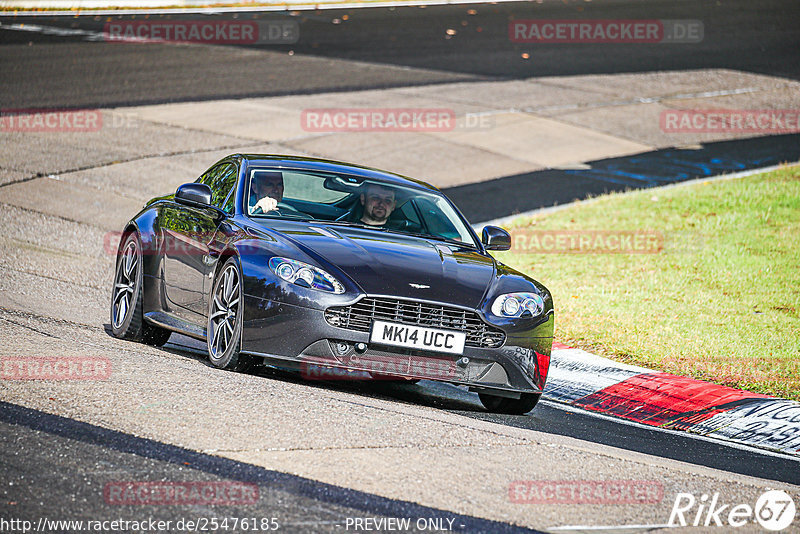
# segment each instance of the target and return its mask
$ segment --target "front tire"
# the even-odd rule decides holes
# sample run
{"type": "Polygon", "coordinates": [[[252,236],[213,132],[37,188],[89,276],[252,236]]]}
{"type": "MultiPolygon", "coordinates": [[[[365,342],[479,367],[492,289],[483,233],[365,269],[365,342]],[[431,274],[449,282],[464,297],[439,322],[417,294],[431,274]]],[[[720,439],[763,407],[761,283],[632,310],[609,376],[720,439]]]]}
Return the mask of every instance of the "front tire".
{"type": "Polygon", "coordinates": [[[213,291],[210,295],[207,329],[207,346],[210,362],[216,367],[223,369],[241,372],[246,372],[255,367],[255,361],[252,357],[240,354],[242,325],[244,312],[241,273],[237,261],[232,256],[223,266],[215,280],[213,291]]]}
{"type": "Polygon", "coordinates": [[[541,393],[523,393],[519,399],[508,398],[484,393],[479,393],[479,397],[486,410],[492,412],[513,415],[523,415],[531,411],[536,405],[541,397],[541,393]]]}
{"type": "Polygon", "coordinates": [[[161,346],[165,344],[171,335],[170,331],[144,322],[142,308],[143,290],[142,255],[141,242],[137,233],[131,233],[124,236],[117,262],[112,293],[110,316],[112,333],[116,337],[141,342],[155,346],[161,346]]]}

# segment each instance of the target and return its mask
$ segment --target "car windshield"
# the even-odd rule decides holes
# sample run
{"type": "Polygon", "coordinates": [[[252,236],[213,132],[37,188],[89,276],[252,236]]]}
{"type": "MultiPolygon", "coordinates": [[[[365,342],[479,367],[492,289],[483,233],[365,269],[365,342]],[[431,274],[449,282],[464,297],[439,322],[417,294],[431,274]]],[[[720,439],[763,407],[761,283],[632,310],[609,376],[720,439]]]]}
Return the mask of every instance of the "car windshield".
{"type": "Polygon", "coordinates": [[[463,220],[443,195],[437,192],[374,181],[360,177],[304,170],[279,169],[264,167],[251,167],[248,171],[248,183],[245,209],[248,215],[255,218],[278,218],[298,220],[317,220],[339,225],[354,226],[439,240],[472,247],[477,247],[472,234],[463,220]]]}

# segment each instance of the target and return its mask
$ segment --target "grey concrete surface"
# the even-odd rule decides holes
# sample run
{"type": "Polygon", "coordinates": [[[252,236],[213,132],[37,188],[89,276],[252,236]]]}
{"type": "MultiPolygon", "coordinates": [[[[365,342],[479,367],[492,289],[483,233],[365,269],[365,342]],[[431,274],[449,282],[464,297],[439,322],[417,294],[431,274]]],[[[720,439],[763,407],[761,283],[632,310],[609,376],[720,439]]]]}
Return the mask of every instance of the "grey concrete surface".
{"type": "MultiPolygon", "coordinates": [[[[2,134],[7,141],[0,150],[5,156],[0,166],[13,180],[74,170],[98,172],[137,172],[136,161],[142,159],[159,166],[171,160],[169,156],[258,150],[305,154],[360,163],[396,171],[445,188],[548,168],[557,168],[583,162],[635,154],[675,146],[685,146],[755,136],[750,132],[668,133],[661,128],[660,113],[668,109],[800,109],[800,82],[727,70],[706,70],[621,75],[622,80],[607,76],[560,77],[472,84],[461,83],[422,87],[324,93],[324,97],[304,95],[127,107],[104,111],[106,125],[100,132],[59,134],[14,132],[2,134]],[[460,120],[451,131],[352,132],[338,131],[312,132],[302,120],[303,112],[312,109],[450,109],[460,120]],[[450,161],[471,161],[454,172],[450,161]],[[108,164],[127,161],[135,167],[121,167],[108,164]]],[[[79,183],[90,179],[78,173],[62,179],[79,183]]],[[[13,187],[5,193],[21,199],[24,194],[13,187]]],[[[147,183],[158,174],[150,170],[147,183]]]]}

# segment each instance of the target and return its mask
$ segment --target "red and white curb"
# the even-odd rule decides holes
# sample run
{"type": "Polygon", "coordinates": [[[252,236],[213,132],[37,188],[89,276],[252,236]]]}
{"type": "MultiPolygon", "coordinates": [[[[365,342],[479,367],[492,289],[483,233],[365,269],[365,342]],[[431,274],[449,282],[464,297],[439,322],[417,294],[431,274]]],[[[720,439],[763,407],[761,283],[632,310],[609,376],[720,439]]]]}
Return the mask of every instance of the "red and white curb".
{"type": "Polygon", "coordinates": [[[800,403],[750,392],[635,366],[618,363],[604,357],[554,342],[544,397],[587,410],[621,418],[643,424],[673,430],[679,430],[800,456],[800,403]]]}

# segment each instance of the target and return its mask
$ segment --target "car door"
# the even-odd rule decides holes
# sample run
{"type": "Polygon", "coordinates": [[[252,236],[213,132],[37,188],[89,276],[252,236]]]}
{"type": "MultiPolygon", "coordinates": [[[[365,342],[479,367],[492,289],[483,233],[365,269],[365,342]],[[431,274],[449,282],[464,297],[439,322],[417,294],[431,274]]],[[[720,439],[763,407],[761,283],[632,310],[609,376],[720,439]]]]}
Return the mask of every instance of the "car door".
{"type": "MultiPolygon", "coordinates": [[[[176,307],[172,309],[175,314],[198,324],[203,324],[202,316],[206,314],[206,300],[204,296],[204,284],[214,260],[210,254],[209,245],[213,240],[220,221],[217,213],[212,210],[193,207],[172,203],[164,212],[161,226],[164,240],[164,256],[165,284],[167,297],[176,307]]],[[[238,173],[234,163],[224,163],[211,168],[197,180],[211,187],[213,205],[222,208],[235,186],[238,173]]]]}

